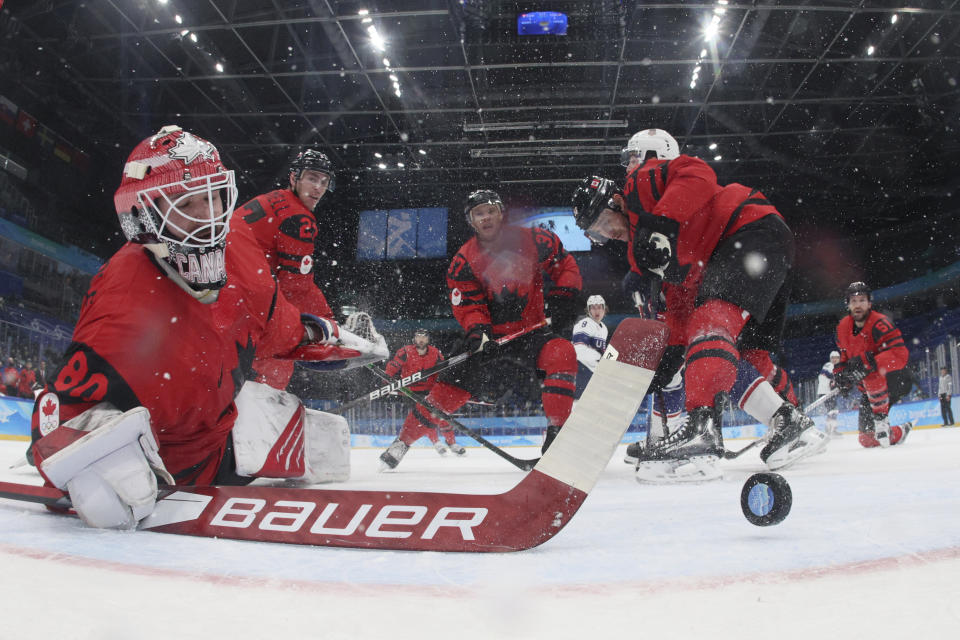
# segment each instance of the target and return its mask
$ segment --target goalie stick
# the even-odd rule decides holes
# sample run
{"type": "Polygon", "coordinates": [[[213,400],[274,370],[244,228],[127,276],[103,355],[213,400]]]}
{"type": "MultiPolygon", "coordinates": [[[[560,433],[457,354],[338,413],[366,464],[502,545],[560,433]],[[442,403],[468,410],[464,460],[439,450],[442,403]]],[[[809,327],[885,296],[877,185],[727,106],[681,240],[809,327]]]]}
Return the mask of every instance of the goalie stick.
{"type": "MultiPolygon", "coordinates": [[[[328,411],[331,413],[340,414],[349,409],[389,395],[393,392],[430,377],[445,370],[460,365],[476,353],[473,352],[463,352],[426,370],[415,373],[397,380],[390,379],[390,384],[382,386],[328,411]]],[[[544,320],[515,332],[496,339],[497,343],[502,346],[513,340],[549,325],[549,320],[544,320]]]]}
{"type": "MultiPolygon", "coordinates": [[[[182,487],[165,489],[153,513],[139,524],[141,530],[208,537],[308,545],[397,550],[500,552],[525,550],[549,540],[568,523],[597,482],[642,402],[666,343],[667,328],[660,322],[633,318],[621,321],[587,388],[556,439],[536,467],[508,492],[490,495],[396,491],[305,489],[271,486],[182,487]]],[[[39,502],[61,509],[69,507],[68,496],[56,489],[0,481],[0,497],[39,502]]]]}
{"type": "MultiPolygon", "coordinates": [[[[402,388],[397,391],[413,403],[421,406],[439,419],[446,421],[457,431],[470,437],[489,450],[525,472],[534,468],[539,459],[523,459],[514,457],[499,447],[485,439],[481,434],[460,422],[449,414],[427,403],[425,396],[418,394],[407,388],[402,388]]],[[[374,364],[370,363],[364,366],[383,380],[392,380],[385,372],[374,364]]]]}
{"type": "MultiPolygon", "coordinates": [[[[736,451],[727,450],[724,454],[724,459],[736,459],[748,451],[769,440],[769,429],[763,436],[755,440],[746,446],[736,451]]],[[[803,409],[804,414],[818,408],[828,400],[834,397],[839,393],[839,389],[835,388],[828,393],[822,396],[803,409]]]]}

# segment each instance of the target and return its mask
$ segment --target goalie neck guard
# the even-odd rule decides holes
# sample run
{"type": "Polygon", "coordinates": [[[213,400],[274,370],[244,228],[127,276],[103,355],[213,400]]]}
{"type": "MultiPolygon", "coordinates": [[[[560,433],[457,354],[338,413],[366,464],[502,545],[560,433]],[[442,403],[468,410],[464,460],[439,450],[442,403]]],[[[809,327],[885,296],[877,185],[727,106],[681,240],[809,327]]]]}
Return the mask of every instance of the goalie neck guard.
{"type": "Polygon", "coordinates": [[[129,241],[146,245],[159,257],[165,260],[193,291],[215,290],[224,286],[226,279],[224,253],[230,218],[236,204],[238,194],[233,171],[226,170],[214,145],[174,125],[170,125],[136,145],[125,164],[121,183],[114,195],[115,206],[123,232],[129,241]]]}

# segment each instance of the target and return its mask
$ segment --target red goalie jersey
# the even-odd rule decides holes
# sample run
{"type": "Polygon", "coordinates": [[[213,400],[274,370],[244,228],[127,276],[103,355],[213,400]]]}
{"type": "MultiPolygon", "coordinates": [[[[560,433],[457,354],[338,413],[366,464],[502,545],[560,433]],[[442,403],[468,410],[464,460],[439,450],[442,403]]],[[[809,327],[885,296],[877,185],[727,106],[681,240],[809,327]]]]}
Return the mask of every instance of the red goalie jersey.
{"type": "MultiPolygon", "coordinates": [[[[141,245],[129,243],[119,250],[92,280],[63,365],[40,396],[33,417],[34,452],[37,463],[67,443],[38,441],[50,428],[40,429],[42,413],[47,423],[56,409],[61,424],[104,401],[123,411],[140,406],[147,407],[164,462],[179,484],[206,484],[213,481],[236,415],[234,401],[256,354],[274,356],[292,351],[304,334],[297,309],[281,296],[252,234],[244,225],[236,225],[229,233],[225,251],[227,282],[216,301],[207,305],[194,300],[161,270],[151,253],[141,245]],[[55,392],[60,406],[48,394],[49,390],[55,392]]],[[[69,431],[57,429],[53,434],[69,431]]]]}
{"type": "Polygon", "coordinates": [[[447,283],[454,316],[466,332],[478,325],[492,325],[494,336],[499,337],[534,325],[544,320],[544,272],[549,276],[554,286],[578,292],[582,285],[582,279],[574,258],[564,249],[560,240],[553,232],[540,228],[524,228],[506,225],[494,249],[483,248],[475,237],[466,242],[454,257],[447,272],[447,283]]]}

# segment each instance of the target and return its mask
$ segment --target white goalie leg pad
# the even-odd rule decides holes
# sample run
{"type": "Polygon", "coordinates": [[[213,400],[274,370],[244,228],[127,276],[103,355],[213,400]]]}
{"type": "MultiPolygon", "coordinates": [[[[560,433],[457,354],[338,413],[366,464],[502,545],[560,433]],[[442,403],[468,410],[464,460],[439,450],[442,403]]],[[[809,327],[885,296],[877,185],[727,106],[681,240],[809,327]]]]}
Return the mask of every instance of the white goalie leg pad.
{"type": "Polygon", "coordinates": [[[307,409],[305,429],[306,437],[306,471],[302,480],[308,484],[337,482],[344,482],[350,478],[350,432],[348,422],[341,416],[314,410],[307,409]]]}
{"type": "Polygon", "coordinates": [[[238,413],[232,432],[237,475],[282,478],[293,478],[302,476],[305,470],[304,453],[304,409],[297,396],[261,383],[246,381],[235,400],[238,413]]]}
{"type": "Polygon", "coordinates": [[[306,409],[295,395],[255,382],[247,381],[236,399],[238,415],[232,431],[237,475],[291,479],[307,483],[336,482],[348,480],[350,472],[350,433],[346,420],[340,416],[306,409]]]}
{"type": "Polygon", "coordinates": [[[53,485],[68,492],[74,508],[86,524],[91,527],[130,529],[153,512],[157,495],[157,481],[154,469],[169,483],[174,484],[159,456],[157,444],[151,429],[149,411],[142,406],[123,413],[118,410],[100,412],[100,416],[107,419],[80,438],[44,460],[40,468],[53,485]]]}

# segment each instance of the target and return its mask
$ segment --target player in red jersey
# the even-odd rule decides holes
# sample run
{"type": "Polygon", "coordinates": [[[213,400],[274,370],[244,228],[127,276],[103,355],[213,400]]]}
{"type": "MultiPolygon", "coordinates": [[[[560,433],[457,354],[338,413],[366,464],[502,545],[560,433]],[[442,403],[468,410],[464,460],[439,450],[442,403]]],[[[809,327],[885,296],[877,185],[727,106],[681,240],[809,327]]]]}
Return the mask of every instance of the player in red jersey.
{"type": "MultiPolygon", "coordinates": [[[[458,456],[466,455],[466,449],[456,441],[455,433],[447,422],[432,420],[424,408],[418,405],[408,413],[396,439],[381,456],[382,469],[394,469],[413,443],[421,437],[427,437],[440,455],[445,455],[448,449],[458,456]],[[438,431],[444,435],[444,443],[439,440],[438,431]]],[[[398,350],[384,369],[391,378],[401,378],[431,368],[444,359],[442,354],[435,346],[431,345],[429,333],[424,329],[418,329],[414,335],[413,343],[406,345],[398,350]]],[[[436,374],[426,379],[410,385],[410,390],[421,393],[430,391],[436,382],[436,374]]]]}
{"type": "Polygon", "coordinates": [[[296,397],[244,379],[256,353],[343,365],[344,358],[366,361],[386,358],[387,350],[354,337],[331,321],[302,314],[281,295],[249,227],[229,225],[237,194],[233,172],[225,168],[214,145],[173,125],[136,145],[127,162],[114,201],[127,242],[91,280],[63,365],[37,398],[32,421],[33,459],[47,482],[69,493],[74,508],[90,526],[130,528],[152,512],[157,494],[157,475],[168,484],[244,484],[256,477],[288,478],[308,482],[345,479],[349,473],[348,430],[343,418],[304,409],[296,397]]]}
{"type": "MultiPolygon", "coordinates": [[[[630,287],[640,298],[640,307],[654,313],[662,289],[666,302],[666,321],[671,330],[670,343],[652,388],[671,380],[681,365],[685,366],[685,408],[689,415],[684,426],[654,445],[648,453],[651,463],[673,464],[675,460],[692,460],[704,469],[714,469],[724,450],[716,396],[733,388],[742,358],[768,380],[780,382],[783,392],[789,388],[787,376],[773,364],[770,353],[779,347],[789,292],[787,277],[794,255],[793,236],[779,213],[758,190],[736,184],[720,186],[712,169],[700,159],[680,154],[676,141],[665,131],[653,129],[636,133],[624,151],[627,179],[622,195],[592,184],[597,178],[586,179],[574,198],[578,224],[593,237],[629,242],[630,287]]],[[[821,449],[826,437],[797,408],[770,389],[764,402],[752,393],[773,433],[761,453],[762,460],[775,469],[821,449]]]]}
{"type": "MultiPolygon", "coordinates": [[[[577,363],[575,350],[571,342],[559,335],[569,335],[578,310],[577,297],[583,284],[578,266],[554,232],[541,228],[524,228],[505,224],[502,202],[498,194],[489,190],[476,190],[468,196],[463,213],[476,234],[454,256],[447,271],[447,283],[453,314],[465,332],[464,350],[484,353],[484,362],[473,368],[461,367],[443,372],[427,398],[428,404],[449,413],[459,408],[473,396],[490,399],[487,395],[503,376],[503,370],[492,365],[494,359],[507,359],[527,370],[535,369],[543,375],[541,399],[548,424],[544,436],[543,451],[549,446],[571,411],[574,393],[577,363]],[[499,349],[494,339],[538,324],[550,316],[551,328],[532,331],[499,349]],[[544,291],[544,274],[554,283],[549,292],[544,291]]],[[[422,411],[422,416],[436,426],[436,419],[422,411]]]]}
{"type": "MultiPolygon", "coordinates": [[[[313,211],[332,184],[334,175],[332,165],[326,155],[313,149],[308,149],[298,154],[291,164],[288,176],[289,188],[279,189],[257,196],[236,210],[233,225],[245,224],[250,226],[266,258],[284,296],[302,312],[329,319],[333,319],[333,313],[322,291],[316,284],[314,277],[314,253],[318,227],[313,211]]],[[[293,374],[294,364],[292,360],[258,357],[253,364],[256,380],[281,390],[286,388],[293,374]]]]}
{"type": "Polygon", "coordinates": [[[872,309],[871,291],[864,282],[854,282],[847,287],[845,299],[849,314],[839,321],[836,332],[836,342],[840,355],[840,362],[834,367],[834,380],[845,396],[855,387],[863,392],[859,412],[859,441],[863,447],[885,447],[902,443],[912,428],[912,423],[891,426],[888,419],[889,407],[910,392],[913,385],[913,377],[907,366],[909,354],[900,331],[889,317],[872,309]]]}

